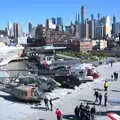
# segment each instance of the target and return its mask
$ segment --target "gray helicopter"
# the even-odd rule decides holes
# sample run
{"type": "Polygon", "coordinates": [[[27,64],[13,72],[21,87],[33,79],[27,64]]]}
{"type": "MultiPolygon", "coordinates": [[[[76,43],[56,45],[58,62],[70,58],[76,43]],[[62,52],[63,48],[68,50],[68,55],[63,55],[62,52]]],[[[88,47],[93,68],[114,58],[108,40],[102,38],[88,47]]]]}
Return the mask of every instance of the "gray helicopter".
{"type": "Polygon", "coordinates": [[[43,76],[36,76],[38,75],[27,73],[29,74],[19,74],[19,76],[18,77],[13,79],[8,82],[1,83],[1,85],[0,90],[6,92],[10,94],[19,100],[24,101],[31,101],[31,102],[35,101],[39,101],[44,97],[44,93],[47,91],[51,91],[52,90],[56,87],[60,86],[61,84],[57,82],[52,78],[43,76]]]}

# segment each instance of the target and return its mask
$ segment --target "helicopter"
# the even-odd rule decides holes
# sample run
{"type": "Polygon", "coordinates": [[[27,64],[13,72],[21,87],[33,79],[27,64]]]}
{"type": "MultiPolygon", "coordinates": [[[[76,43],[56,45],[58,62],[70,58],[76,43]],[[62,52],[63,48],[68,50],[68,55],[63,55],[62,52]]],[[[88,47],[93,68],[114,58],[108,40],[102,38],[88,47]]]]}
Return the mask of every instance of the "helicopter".
{"type": "Polygon", "coordinates": [[[8,78],[11,80],[6,82],[5,81],[0,83],[1,87],[0,88],[1,91],[9,93],[11,95],[21,101],[27,101],[32,102],[36,101],[34,102],[40,101],[43,97],[44,99],[44,94],[46,91],[50,91],[57,87],[61,86],[61,84],[55,81],[53,78],[45,76],[38,76],[35,74],[28,73],[26,74],[21,74],[20,72],[20,74],[16,76],[18,77],[12,77],[12,81],[8,76],[7,79],[8,81],[8,78]]]}

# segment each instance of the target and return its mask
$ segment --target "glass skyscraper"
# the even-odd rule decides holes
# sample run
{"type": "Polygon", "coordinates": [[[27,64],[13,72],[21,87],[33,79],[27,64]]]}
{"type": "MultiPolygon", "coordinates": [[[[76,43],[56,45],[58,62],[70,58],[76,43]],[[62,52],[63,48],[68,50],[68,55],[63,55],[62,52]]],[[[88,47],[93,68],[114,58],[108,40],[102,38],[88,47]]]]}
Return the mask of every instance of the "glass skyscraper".
{"type": "Polygon", "coordinates": [[[61,17],[57,17],[57,25],[59,26],[63,26],[63,18],[61,17]]]}

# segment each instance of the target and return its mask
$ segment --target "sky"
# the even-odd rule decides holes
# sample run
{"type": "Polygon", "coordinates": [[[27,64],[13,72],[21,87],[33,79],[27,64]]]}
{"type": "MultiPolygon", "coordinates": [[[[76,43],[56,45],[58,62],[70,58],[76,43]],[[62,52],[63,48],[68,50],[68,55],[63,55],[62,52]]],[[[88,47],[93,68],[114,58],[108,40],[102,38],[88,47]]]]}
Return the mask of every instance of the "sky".
{"type": "Polygon", "coordinates": [[[27,28],[28,22],[32,22],[34,25],[41,24],[45,24],[46,17],[47,18],[60,16],[64,18],[63,19],[64,25],[68,25],[71,21],[75,21],[76,12],[79,13],[80,13],[82,4],[86,9],[86,17],[91,17],[89,16],[93,13],[96,19],[97,17],[97,13],[99,13],[103,16],[104,15],[108,15],[111,17],[114,15],[116,15],[118,21],[120,21],[120,0],[1,0],[0,3],[0,29],[4,29],[7,25],[8,21],[15,22],[19,22],[23,25],[24,31],[27,31],[27,28]]]}

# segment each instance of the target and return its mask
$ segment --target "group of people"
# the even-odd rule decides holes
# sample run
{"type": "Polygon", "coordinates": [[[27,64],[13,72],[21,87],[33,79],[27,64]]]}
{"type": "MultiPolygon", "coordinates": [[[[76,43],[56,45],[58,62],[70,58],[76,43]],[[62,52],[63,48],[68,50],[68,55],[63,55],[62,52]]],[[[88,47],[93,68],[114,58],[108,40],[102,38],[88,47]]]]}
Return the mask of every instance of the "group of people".
{"type": "Polygon", "coordinates": [[[46,110],[49,110],[49,108],[52,112],[53,108],[52,99],[48,100],[48,99],[45,95],[44,101],[46,110]],[[49,106],[50,103],[50,108],[49,106]]]}
{"type": "MultiPolygon", "coordinates": [[[[96,90],[94,94],[95,98],[95,102],[98,102],[100,106],[101,104],[102,106],[102,99],[103,97],[101,93],[100,93],[96,90]]],[[[107,99],[108,101],[107,91],[104,95],[104,106],[107,106],[107,99]]]]}
{"type": "MultiPolygon", "coordinates": [[[[102,103],[102,99],[103,97],[101,93],[96,90],[95,90],[94,94],[95,98],[95,102],[98,102],[100,106],[102,103]]],[[[108,86],[108,81],[105,81],[104,84],[104,92],[105,90],[104,99],[104,106],[107,106],[107,102],[108,98],[107,94],[108,86]]]]}
{"type": "Polygon", "coordinates": [[[90,107],[88,103],[85,105],[83,105],[82,101],[81,104],[79,106],[77,105],[74,110],[75,115],[76,119],[77,120],[94,120],[96,111],[95,106],[95,105],[90,108],[90,107]]]}
{"type": "Polygon", "coordinates": [[[118,80],[118,74],[119,73],[115,72],[111,75],[111,79],[114,80],[118,80]]]}
{"type": "MultiPolygon", "coordinates": [[[[49,100],[46,95],[44,99],[44,100],[46,111],[49,110],[53,111],[51,110],[53,110],[53,106],[52,99],[49,100]],[[50,105],[50,106],[49,107],[49,105],[50,105]]],[[[57,120],[62,120],[62,113],[60,109],[58,108],[57,108],[55,113],[56,113],[57,120]]]]}

